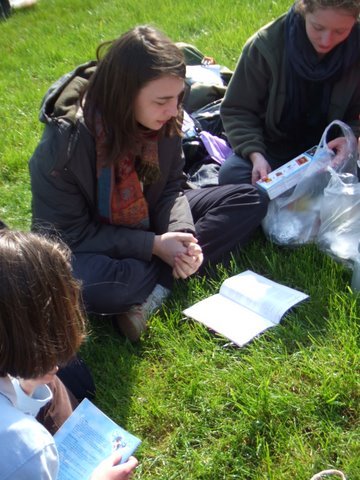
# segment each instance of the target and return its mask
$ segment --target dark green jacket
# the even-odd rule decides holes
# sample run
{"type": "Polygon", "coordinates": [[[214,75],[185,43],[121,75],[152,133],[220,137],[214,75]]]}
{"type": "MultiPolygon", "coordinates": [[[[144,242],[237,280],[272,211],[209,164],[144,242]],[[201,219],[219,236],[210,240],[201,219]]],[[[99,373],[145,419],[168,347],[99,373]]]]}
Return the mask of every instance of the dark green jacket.
{"type": "MultiPolygon", "coordinates": [[[[278,129],[285,101],[285,73],[284,34],[285,14],[273,22],[263,27],[246,42],[222,103],[221,115],[227,136],[232,147],[239,156],[246,158],[253,152],[267,153],[271,155],[278,154],[280,149],[276,145],[286,144],[285,134],[278,129]]],[[[360,124],[359,120],[360,106],[360,61],[358,61],[333,86],[328,114],[328,123],[336,119],[341,120],[351,126],[356,136],[360,135],[360,124]]],[[[283,158],[286,159],[286,152],[283,152],[283,158]]]]}
{"type": "Polygon", "coordinates": [[[95,63],[91,62],[80,67],[63,77],[50,88],[43,101],[40,118],[46,125],[42,138],[30,161],[30,167],[32,198],[32,225],[34,230],[45,229],[58,233],[74,252],[89,252],[100,253],[116,258],[135,258],[145,260],[151,260],[154,235],[172,231],[195,231],[190,209],[182,188],[184,182],[183,161],[180,137],[163,138],[159,140],[159,163],[162,176],[156,183],[145,187],[144,192],[149,208],[151,231],[145,231],[100,223],[97,218],[96,183],[96,155],[94,138],[84,122],[79,105],[80,92],[94,71],[95,63]]]}

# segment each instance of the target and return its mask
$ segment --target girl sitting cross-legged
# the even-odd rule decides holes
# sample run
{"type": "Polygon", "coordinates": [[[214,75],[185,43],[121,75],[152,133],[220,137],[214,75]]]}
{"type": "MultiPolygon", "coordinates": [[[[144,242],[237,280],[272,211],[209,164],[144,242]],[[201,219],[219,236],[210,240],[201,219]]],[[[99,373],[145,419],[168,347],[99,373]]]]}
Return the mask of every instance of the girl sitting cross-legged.
{"type": "Polygon", "coordinates": [[[219,262],[234,248],[245,244],[264,216],[267,203],[252,185],[230,185],[200,189],[188,189],[183,172],[184,161],[181,145],[182,98],[184,93],[185,65],[183,54],[164,34],[148,26],[139,26],[128,31],[114,41],[101,45],[98,50],[98,60],[80,66],[54,84],[43,101],[41,119],[46,125],[42,138],[30,161],[32,196],[33,229],[57,233],[69,245],[73,253],[74,275],[82,281],[86,310],[97,314],[114,315],[120,331],[131,340],[138,340],[146,325],[149,314],[160,305],[169,293],[174,279],[184,279],[198,271],[203,264],[219,262]]]}

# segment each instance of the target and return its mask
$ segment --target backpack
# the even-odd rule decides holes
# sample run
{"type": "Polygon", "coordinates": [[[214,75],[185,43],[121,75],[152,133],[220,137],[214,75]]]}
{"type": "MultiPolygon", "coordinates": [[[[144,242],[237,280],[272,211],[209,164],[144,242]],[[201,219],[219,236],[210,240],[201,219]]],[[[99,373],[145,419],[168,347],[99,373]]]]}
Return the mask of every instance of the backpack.
{"type": "Polygon", "coordinates": [[[209,110],[206,106],[190,115],[186,112],[184,112],[182,145],[185,159],[185,163],[184,170],[187,175],[189,183],[196,187],[205,187],[218,185],[218,174],[221,165],[232,152],[231,148],[227,143],[225,135],[222,132],[222,124],[219,113],[220,101],[216,106],[210,104],[209,110]]]}
{"type": "Polygon", "coordinates": [[[184,170],[187,175],[189,183],[196,187],[204,187],[218,185],[218,174],[221,164],[232,151],[227,143],[220,115],[221,102],[226,90],[227,85],[232,75],[231,71],[225,67],[216,64],[212,58],[206,56],[194,46],[186,43],[178,43],[177,45],[183,52],[187,68],[185,83],[186,84],[183,102],[184,112],[182,145],[185,158],[185,165],[184,170]]]}

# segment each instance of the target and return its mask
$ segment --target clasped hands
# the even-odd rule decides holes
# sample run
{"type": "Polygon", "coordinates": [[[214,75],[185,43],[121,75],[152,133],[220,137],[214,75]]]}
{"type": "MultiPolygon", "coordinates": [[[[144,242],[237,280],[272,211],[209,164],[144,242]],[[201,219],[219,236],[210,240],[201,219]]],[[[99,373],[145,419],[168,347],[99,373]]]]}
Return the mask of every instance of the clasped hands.
{"type": "Polygon", "coordinates": [[[172,272],[175,279],[185,279],[197,271],[203,262],[203,255],[201,247],[199,246],[196,238],[191,233],[175,232],[168,232],[161,235],[156,235],[154,241],[153,250],[153,254],[159,257],[166,263],[172,267],[172,272]]]}

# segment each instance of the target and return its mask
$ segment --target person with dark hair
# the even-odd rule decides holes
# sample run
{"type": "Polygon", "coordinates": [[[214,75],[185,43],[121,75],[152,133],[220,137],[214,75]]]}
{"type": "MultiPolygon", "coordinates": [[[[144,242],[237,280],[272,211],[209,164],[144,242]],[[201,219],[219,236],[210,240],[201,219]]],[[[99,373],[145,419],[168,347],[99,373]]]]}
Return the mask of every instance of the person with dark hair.
{"type": "MultiPolygon", "coordinates": [[[[219,184],[253,182],[263,178],[270,172],[317,144],[326,126],[334,120],[341,120],[351,126],[356,137],[360,136],[360,26],[359,22],[360,0],[296,0],[288,12],[261,29],[249,39],[243,49],[221,106],[221,116],[228,139],[235,153],[223,163],[219,173],[219,184]]],[[[340,160],[344,152],[344,140],[333,132],[329,144],[340,160]]]]}
{"type": "MultiPolygon", "coordinates": [[[[52,436],[34,417],[42,406],[53,399],[51,391],[47,384],[52,383],[59,366],[68,362],[72,358],[84,339],[86,332],[86,325],[80,300],[80,284],[72,276],[70,261],[70,251],[63,245],[32,233],[25,233],[2,229],[0,233],[0,409],[1,413],[0,432],[0,451],[1,479],[56,479],[59,466],[58,453],[52,436]]],[[[92,480],[103,480],[110,479],[127,480],[138,463],[133,456],[125,464],[118,465],[121,455],[113,455],[93,472],[92,480]]]]}
{"type": "Polygon", "coordinates": [[[182,99],[184,91],[185,65],[183,54],[163,33],[149,26],[137,26],[113,41],[100,45],[97,52],[97,61],[82,65],[52,85],[43,102],[40,118],[46,125],[42,138],[30,161],[32,197],[33,230],[58,233],[72,249],[74,274],[82,281],[85,304],[88,312],[115,316],[118,328],[129,340],[136,341],[145,329],[149,315],[169,294],[174,279],[184,279],[198,271],[202,264],[220,262],[234,247],[245,243],[264,217],[267,203],[252,185],[228,186],[185,191],[184,161],[181,147],[182,99]]]}

